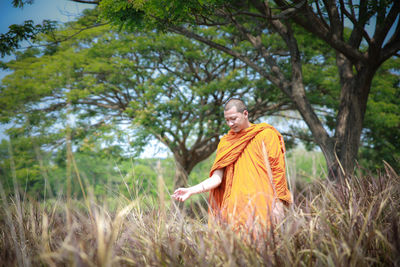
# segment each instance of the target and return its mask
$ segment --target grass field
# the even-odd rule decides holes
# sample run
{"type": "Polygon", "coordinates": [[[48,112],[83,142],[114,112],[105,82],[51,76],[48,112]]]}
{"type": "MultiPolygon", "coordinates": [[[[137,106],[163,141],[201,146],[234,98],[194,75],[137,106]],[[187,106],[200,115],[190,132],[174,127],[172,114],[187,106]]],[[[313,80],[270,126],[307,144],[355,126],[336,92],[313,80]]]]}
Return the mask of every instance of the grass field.
{"type": "Polygon", "coordinates": [[[0,265],[7,266],[274,266],[398,266],[400,257],[400,180],[398,175],[388,166],[380,176],[355,177],[350,180],[333,183],[326,180],[314,179],[310,182],[303,182],[300,190],[296,190],[294,197],[295,203],[287,212],[285,220],[274,228],[266,231],[265,238],[259,239],[253,238],[244,233],[236,233],[216,225],[207,226],[207,211],[202,207],[204,202],[192,200],[183,212],[174,205],[165,191],[162,174],[158,178],[159,190],[157,198],[138,194],[128,198],[123,195],[113,195],[112,202],[95,200],[89,193],[85,202],[59,196],[44,203],[29,198],[20,196],[18,190],[11,196],[6,196],[2,187],[0,189],[1,196],[0,221],[0,265]]]}

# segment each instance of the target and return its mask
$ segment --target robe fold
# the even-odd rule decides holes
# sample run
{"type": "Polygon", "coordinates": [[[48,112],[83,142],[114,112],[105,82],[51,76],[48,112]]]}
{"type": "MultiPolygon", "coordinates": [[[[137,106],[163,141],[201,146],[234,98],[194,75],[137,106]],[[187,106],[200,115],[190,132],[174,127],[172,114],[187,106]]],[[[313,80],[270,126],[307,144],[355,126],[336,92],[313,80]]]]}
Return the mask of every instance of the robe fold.
{"type": "Polygon", "coordinates": [[[284,156],[285,150],[283,138],[279,132],[273,127],[265,123],[251,124],[251,126],[236,133],[231,130],[221,140],[218,146],[216,158],[210,172],[210,177],[216,169],[224,169],[224,175],[221,184],[210,192],[209,201],[210,206],[209,211],[209,216],[210,220],[227,223],[239,227],[248,227],[256,223],[262,226],[268,225],[270,220],[270,213],[276,200],[279,199],[287,204],[292,202],[291,194],[287,187],[285,171],[285,163],[284,156]]]}

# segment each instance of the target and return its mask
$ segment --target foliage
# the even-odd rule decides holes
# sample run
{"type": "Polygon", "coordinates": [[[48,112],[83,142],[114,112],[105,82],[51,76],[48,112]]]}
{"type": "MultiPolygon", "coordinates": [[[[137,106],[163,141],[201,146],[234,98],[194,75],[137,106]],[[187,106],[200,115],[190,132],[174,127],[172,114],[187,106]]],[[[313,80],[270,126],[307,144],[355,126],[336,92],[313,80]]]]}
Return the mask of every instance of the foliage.
{"type": "Polygon", "coordinates": [[[277,87],[289,97],[311,131],[314,140],[324,153],[331,179],[342,177],[341,168],[349,175],[353,172],[362,132],[367,102],[371,87],[371,82],[380,65],[398,53],[400,40],[398,36],[400,29],[399,17],[400,5],[398,1],[363,1],[356,5],[351,2],[341,1],[285,1],[279,0],[259,2],[225,1],[184,1],[176,0],[167,2],[158,0],[143,1],[103,0],[100,4],[101,15],[118,26],[137,31],[143,28],[151,29],[155,28],[178,33],[199,41],[238,59],[277,87]],[[311,58],[316,65],[304,66],[312,47],[300,46],[304,36],[298,26],[320,41],[328,48],[324,50],[331,54],[330,64],[335,63],[337,68],[319,68],[317,64],[325,62],[324,56],[315,56],[311,58]],[[234,45],[215,42],[196,32],[197,28],[218,28],[227,38],[247,44],[251,52],[236,51],[234,45]],[[321,107],[331,113],[326,116],[317,116],[321,107]],[[274,37],[278,47],[264,41],[274,37]],[[370,24],[375,30],[366,30],[370,24]],[[322,78],[327,72],[329,79],[322,78]],[[333,49],[335,54],[327,51],[333,49]]]}
{"type": "MultiPolygon", "coordinates": [[[[82,199],[83,193],[78,181],[78,176],[83,182],[85,193],[97,199],[106,199],[117,193],[129,198],[141,195],[156,197],[157,191],[157,160],[161,163],[161,171],[170,192],[173,184],[174,170],[174,164],[172,159],[136,159],[121,157],[121,148],[117,147],[82,147],[73,154],[73,159],[76,164],[76,169],[71,165],[71,198],[82,199]]],[[[34,143],[33,138],[27,139],[13,139],[11,148],[8,141],[3,140],[0,146],[1,155],[0,160],[0,172],[4,189],[7,195],[14,194],[14,177],[21,190],[24,197],[40,200],[53,199],[57,196],[68,194],[68,167],[65,147],[54,152],[39,150],[39,145],[34,143]]]]}
{"type": "MultiPolygon", "coordinates": [[[[366,1],[359,5],[341,2],[339,6],[329,8],[330,3],[315,1],[308,9],[294,2],[282,5],[282,1],[267,1],[263,7],[255,3],[245,6],[239,1],[228,2],[224,1],[170,1],[166,6],[164,1],[155,0],[151,1],[109,1],[105,0],[100,3],[101,15],[117,25],[140,31],[146,28],[152,30],[156,28],[178,32],[219,49],[243,61],[251,68],[277,85],[274,75],[282,75],[280,84],[284,84],[282,77],[290,79],[294,67],[284,63],[291,58],[288,49],[293,42],[286,41],[274,20],[289,26],[288,19],[297,24],[289,25],[295,36],[294,41],[299,45],[302,62],[302,80],[308,100],[316,113],[322,104],[323,111],[319,117],[335,136],[339,142],[345,138],[337,137],[338,122],[342,112],[337,112],[338,105],[334,102],[338,101],[340,85],[337,81],[341,78],[343,88],[343,65],[339,66],[340,78],[332,64],[334,58],[329,46],[344,54],[351,62],[356,71],[363,70],[353,62],[363,54],[368,55],[380,54],[382,58],[378,66],[396,52],[396,38],[389,38],[385,44],[383,36],[391,34],[390,28],[398,16],[398,3],[391,1],[366,1]],[[377,43],[373,44],[363,28],[374,17],[378,18],[378,24],[386,24],[375,31],[377,43]],[[354,28],[341,28],[340,23],[328,21],[335,18],[334,9],[343,15],[338,20],[346,18],[353,24],[354,28]],[[206,30],[214,29],[222,38],[213,40],[195,29],[206,30]],[[192,25],[192,32],[179,31],[179,25],[192,25]],[[303,38],[308,35],[295,25],[300,25],[315,36],[303,38]],[[264,9],[272,11],[271,18],[264,16],[267,12],[257,13],[264,9]],[[335,42],[323,36],[340,36],[335,42]],[[260,36],[263,48],[253,42],[260,36]],[[306,39],[314,40],[306,45],[301,44],[306,39]],[[272,57],[265,57],[264,47],[272,57]],[[330,55],[329,64],[325,63],[327,59],[324,55],[330,55]],[[272,71],[272,76],[266,74],[263,70],[272,71]],[[321,22],[325,27],[314,28],[321,22]],[[313,49],[323,52],[318,56],[313,49]],[[375,49],[381,49],[382,53],[375,53],[375,49]],[[354,13],[360,13],[359,18],[354,17],[354,13]],[[293,16],[294,11],[303,15],[293,16]],[[251,61],[257,62],[260,66],[254,65],[251,61]],[[321,39],[316,41],[315,35],[321,39]],[[309,15],[314,11],[314,17],[309,15]],[[254,48],[259,51],[254,54],[254,48]],[[329,45],[324,47],[320,43],[329,45]],[[238,42],[241,46],[238,51],[238,42]]],[[[27,30],[22,26],[16,35],[33,33],[31,37],[36,36],[27,21],[27,30]]],[[[32,1],[13,1],[13,5],[17,7],[32,3],[32,1]]],[[[54,42],[44,53],[54,53],[58,46],[54,42]]],[[[298,136],[307,140],[307,145],[312,144],[304,133],[298,131],[298,136]]],[[[315,140],[327,154],[327,145],[316,139],[315,140]]],[[[342,159],[341,148],[338,144],[338,156],[342,159]]],[[[306,118],[309,127],[315,123],[306,118]]],[[[59,40],[69,40],[68,34],[59,40]]],[[[137,141],[143,143],[147,141],[141,137],[137,141]]],[[[33,53],[31,48],[23,57],[33,53]]],[[[98,3],[98,1],[76,1],[81,2],[98,3]]],[[[89,26],[81,20],[81,26],[89,26]]],[[[69,32],[72,37],[78,33],[69,32]]],[[[312,127],[311,131],[315,137],[315,131],[312,127]]],[[[364,142],[371,138],[362,138],[364,142]]],[[[37,32],[43,31],[39,27],[37,32]]],[[[341,104],[340,109],[346,106],[341,104]]],[[[381,138],[387,139],[381,134],[381,138]]]]}
{"type": "Polygon", "coordinates": [[[19,48],[21,41],[28,40],[34,42],[38,34],[45,33],[49,33],[53,32],[56,28],[57,24],[55,21],[48,20],[44,20],[41,24],[36,24],[35,26],[33,20],[27,20],[21,25],[13,24],[9,26],[9,31],[4,34],[0,34],[0,56],[3,57],[6,55],[9,55],[19,48]]]}
{"type": "Polygon", "coordinates": [[[120,192],[131,199],[137,197],[142,197],[147,196],[152,199],[156,199],[158,194],[158,180],[159,176],[162,176],[165,187],[164,189],[168,192],[173,192],[174,167],[174,162],[172,158],[161,159],[153,158],[146,159],[126,160],[119,165],[120,171],[127,174],[119,182],[119,190],[113,193],[118,194],[120,192]]]}
{"type": "Polygon", "coordinates": [[[368,101],[368,106],[366,114],[364,135],[362,139],[363,145],[360,152],[360,164],[368,170],[383,169],[383,161],[387,162],[396,170],[400,170],[400,89],[400,74],[398,68],[400,64],[399,57],[388,61],[382,66],[375,77],[371,88],[372,92],[368,101]]]}
{"type": "MultiPolygon", "coordinates": [[[[74,144],[80,147],[92,146],[96,143],[112,147],[115,141],[127,144],[123,149],[131,155],[138,155],[152,136],[164,142],[178,158],[187,160],[180,163],[189,174],[193,166],[213,152],[213,147],[218,141],[218,135],[225,131],[217,106],[233,95],[243,96],[248,102],[255,119],[265,115],[276,115],[279,110],[291,109],[286,96],[268,81],[233,57],[211,49],[206,45],[175,34],[152,31],[130,33],[123,30],[118,33],[98,20],[97,10],[86,12],[78,21],[67,24],[56,33],[60,36],[77,36],[73,38],[65,38],[63,43],[52,45],[43,50],[33,48],[17,54],[17,60],[5,65],[15,72],[3,80],[0,103],[2,122],[13,120],[21,127],[14,130],[27,136],[38,135],[46,138],[54,150],[66,138],[65,125],[72,121],[72,135],[74,144]],[[197,142],[210,150],[202,154],[193,150],[197,142]],[[88,30],[80,32],[84,27],[88,30]]],[[[292,24],[301,53],[303,80],[307,97],[318,113],[320,119],[332,133],[335,129],[340,85],[335,62],[335,52],[328,46],[303,29],[292,24]]],[[[385,118],[367,116],[363,138],[362,162],[373,160],[375,166],[382,166],[381,158],[396,166],[396,156],[392,157],[398,149],[390,137],[396,134],[396,122],[395,108],[388,107],[384,113],[378,113],[385,118]],[[371,154],[366,147],[382,147],[383,153],[371,154]]],[[[206,39],[229,48],[255,61],[268,70],[269,66],[260,54],[234,27],[225,25],[216,27],[194,27],[193,31],[206,39]]],[[[274,31],[262,35],[262,43],[274,57],[283,75],[290,78],[292,66],[285,48],[286,44],[274,31]]],[[[382,102],[395,99],[390,83],[376,82],[383,86],[386,95],[373,88],[367,110],[382,106],[382,102]],[[378,95],[380,105],[370,101],[378,95]]],[[[135,11],[131,9],[135,2],[115,3],[113,8],[103,10],[103,15],[108,17],[126,12],[141,13],[139,5],[135,11]]],[[[292,128],[288,134],[305,140],[307,149],[316,145],[308,130],[292,128]]],[[[388,81],[396,78],[396,65],[392,63],[391,72],[379,71],[375,80],[388,81]]],[[[181,9],[191,13],[195,3],[182,3],[181,9]]],[[[223,2],[205,1],[204,5],[218,6],[223,2]]],[[[43,35],[38,39],[49,42],[50,35],[43,35]]],[[[208,15],[208,8],[195,9],[208,15]]],[[[175,18],[171,18],[167,23],[180,22],[175,18]]],[[[136,22],[125,21],[130,26],[136,26],[136,22]]],[[[249,21],[246,27],[254,27],[249,21]]],[[[261,29],[256,26],[254,33],[261,29]]],[[[101,4],[108,5],[106,0],[101,4]]]]}
{"type": "Polygon", "coordinates": [[[44,170],[50,169],[47,158],[45,157],[38,159],[38,154],[41,153],[38,149],[41,140],[33,138],[20,138],[11,142],[4,140],[3,139],[0,145],[0,172],[3,184],[7,192],[12,192],[14,187],[13,178],[24,190],[24,195],[28,194],[30,197],[41,198],[45,197],[45,192],[49,190],[50,186],[46,180],[46,174],[43,175],[44,170]]]}
{"type": "MultiPolygon", "coordinates": [[[[174,190],[173,185],[175,165],[173,158],[158,159],[154,158],[140,158],[124,157],[121,146],[109,146],[103,147],[85,143],[74,152],[73,156],[78,172],[71,168],[71,196],[78,199],[82,199],[82,192],[78,180],[78,173],[83,182],[86,194],[90,194],[97,199],[109,199],[115,194],[120,194],[128,198],[143,196],[148,196],[147,201],[157,198],[158,189],[157,180],[160,173],[163,177],[166,189],[170,194],[174,190]],[[160,168],[156,167],[160,161],[160,168]]],[[[66,195],[68,183],[67,154],[65,146],[55,151],[47,151],[39,149],[39,143],[35,144],[33,137],[12,139],[11,148],[5,139],[0,146],[0,173],[3,185],[7,194],[12,194],[14,184],[12,171],[14,167],[16,180],[25,196],[31,199],[53,199],[59,195],[66,195]],[[13,158],[10,157],[10,148],[12,153],[13,158]]],[[[321,152],[309,152],[299,149],[294,149],[287,152],[287,163],[289,176],[292,183],[302,184],[324,176],[324,164],[321,152]]],[[[196,165],[189,176],[189,184],[194,185],[206,179],[215,157],[215,152],[213,155],[196,165]]],[[[196,195],[191,201],[190,205],[199,201],[206,206],[205,197],[196,195]]],[[[41,141],[40,137],[36,141],[41,141]]]]}
{"type": "Polygon", "coordinates": [[[35,1],[33,0],[12,0],[12,3],[14,7],[18,7],[21,8],[25,6],[27,4],[31,4],[35,1]]]}
{"type": "Polygon", "coordinates": [[[317,151],[307,151],[302,148],[298,148],[288,151],[286,156],[287,162],[288,177],[290,177],[292,181],[296,181],[300,183],[309,182],[313,182],[313,179],[323,179],[326,175],[326,168],[324,159],[322,153],[317,151]]]}
{"type": "MultiPolygon", "coordinates": [[[[98,26],[97,10],[90,10],[75,22],[69,23],[57,31],[58,35],[71,36],[79,28],[97,25],[58,45],[45,50],[29,49],[5,65],[14,72],[3,79],[0,98],[1,118],[4,122],[14,121],[28,135],[49,135],[49,133],[58,133],[58,144],[65,138],[67,128],[71,128],[71,138],[77,146],[86,146],[97,142],[109,145],[118,142],[127,144],[125,149],[137,156],[146,143],[152,138],[158,139],[172,151],[178,166],[182,167],[185,173],[189,174],[195,165],[209,156],[216,149],[220,135],[227,129],[221,115],[221,106],[228,99],[235,96],[246,99],[253,119],[282,110],[290,109],[287,98],[281,94],[277,88],[233,58],[210,48],[203,44],[175,34],[152,31],[130,34],[123,31],[117,32],[106,25],[98,26]],[[66,129],[59,125],[69,125],[66,129]]],[[[198,32],[217,42],[233,42],[224,38],[217,30],[198,29],[198,32]]],[[[247,50],[238,44],[237,49],[247,50]]],[[[43,41],[50,37],[42,35],[43,41]]]]}

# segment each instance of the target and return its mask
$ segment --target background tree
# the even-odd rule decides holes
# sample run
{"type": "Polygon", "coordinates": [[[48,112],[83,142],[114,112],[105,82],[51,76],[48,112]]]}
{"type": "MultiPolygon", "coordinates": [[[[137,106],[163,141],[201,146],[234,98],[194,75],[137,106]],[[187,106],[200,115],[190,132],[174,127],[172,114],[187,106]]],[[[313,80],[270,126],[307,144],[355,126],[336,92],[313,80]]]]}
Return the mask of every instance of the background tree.
{"type": "Polygon", "coordinates": [[[127,25],[141,29],[144,25],[148,27],[159,27],[197,40],[239,59],[283,91],[291,99],[312,133],[314,140],[324,153],[331,178],[352,173],[357,156],[372,79],[383,62],[396,55],[400,48],[399,1],[360,1],[359,5],[350,1],[284,1],[280,0],[272,1],[169,1],[166,5],[165,1],[155,0],[150,1],[104,0],[99,3],[104,16],[117,25],[127,25]],[[336,51],[336,62],[340,83],[340,97],[336,109],[337,113],[333,122],[335,126],[333,134],[326,130],[326,126],[318,117],[308,95],[308,89],[304,83],[303,71],[301,62],[302,52],[299,48],[295,24],[299,25],[323,41],[336,51]],[[225,33],[240,40],[246,40],[261,57],[255,60],[227,45],[214,42],[192,30],[198,26],[207,27],[218,27],[230,25],[236,30],[225,33]],[[284,44],[279,50],[290,54],[285,57],[291,63],[291,71],[289,75],[282,70],[276,48],[266,45],[265,38],[271,35],[278,35],[284,44]],[[367,31],[368,24],[371,29],[367,31]],[[349,28],[344,26],[350,24],[349,28]]]}
{"type": "Polygon", "coordinates": [[[7,192],[14,192],[14,186],[18,184],[22,192],[28,193],[29,195],[38,197],[39,198],[44,198],[49,196],[53,196],[49,185],[48,176],[42,171],[50,169],[43,159],[42,163],[37,160],[36,154],[42,151],[34,151],[39,148],[34,143],[33,139],[24,137],[14,140],[11,145],[9,141],[3,140],[0,144],[0,149],[1,153],[0,158],[0,168],[1,182],[7,192]]]}
{"type": "MultiPolygon", "coordinates": [[[[134,35],[114,31],[109,26],[103,25],[86,31],[56,46],[50,46],[43,50],[29,49],[22,53],[17,54],[17,60],[8,62],[7,67],[14,72],[2,80],[0,104],[3,121],[12,120],[20,126],[29,135],[52,136],[54,147],[64,141],[68,124],[71,128],[71,138],[79,147],[85,139],[89,142],[107,142],[109,146],[115,141],[128,143],[132,147],[142,148],[151,137],[158,139],[170,149],[176,162],[176,186],[186,185],[188,175],[196,164],[205,159],[214,152],[219,141],[219,137],[226,129],[221,109],[223,102],[234,96],[247,98],[253,121],[261,116],[291,108],[286,97],[257,74],[236,59],[202,44],[178,35],[149,32],[134,35]]],[[[77,22],[68,24],[57,34],[69,36],[75,28],[86,27],[96,21],[96,14],[90,11],[77,22]]],[[[215,42],[230,42],[213,30],[198,30],[215,42]]]]}
{"type": "Polygon", "coordinates": [[[6,193],[11,195],[15,193],[15,189],[19,189],[21,199],[50,200],[62,196],[77,199],[83,199],[83,192],[78,179],[82,182],[85,194],[92,196],[99,200],[115,204],[112,200],[121,196],[130,199],[141,198],[144,206],[148,203],[152,203],[157,197],[158,192],[157,181],[157,171],[154,167],[160,160],[162,174],[169,191],[171,192],[174,178],[174,164],[173,159],[134,159],[121,156],[122,152],[120,146],[103,147],[99,144],[85,142],[75,151],[73,155],[76,166],[69,174],[67,169],[66,146],[62,145],[58,150],[54,151],[41,149],[36,143],[45,141],[40,137],[29,137],[13,135],[11,147],[9,141],[3,140],[0,144],[0,167],[1,183],[6,193]],[[68,175],[73,180],[69,184],[68,175]]]}
{"type": "MultiPolygon", "coordinates": [[[[319,42],[315,40],[312,34],[307,36],[303,31],[291,25],[301,52],[301,65],[303,72],[303,81],[307,93],[307,97],[318,117],[332,135],[335,131],[337,120],[335,113],[338,108],[337,101],[339,97],[340,85],[334,82],[338,77],[337,72],[332,66],[332,55],[336,54],[328,47],[323,48],[319,42]]],[[[396,155],[395,138],[391,138],[384,134],[390,132],[395,135],[398,123],[395,109],[386,108],[384,114],[387,118],[378,120],[372,116],[365,125],[362,146],[374,149],[376,153],[371,154],[372,149],[363,149],[362,157],[363,161],[375,158],[374,162],[379,164],[381,157],[392,164],[396,164],[395,156],[391,157],[387,155],[396,155]],[[382,147],[385,152],[381,156],[376,150],[382,147]],[[383,127],[394,130],[386,131],[383,127]],[[378,126],[372,131],[373,125],[378,126]],[[379,121],[389,122],[383,124],[379,121]],[[377,144],[385,144],[380,146],[377,144]]],[[[211,29],[221,37],[214,43],[221,46],[225,46],[255,62],[264,64],[265,69],[267,70],[271,67],[263,61],[262,53],[254,49],[254,45],[248,41],[247,37],[241,36],[237,28],[225,25],[211,29]]],[[[290,54],[285,49],[285,41],[271,31],[265,31],[268,35],[261,35],[263,44],[273,56],[285,77],[291,77],[291,66],[287,60],[290,54]]],[[[74,27],[75,31],[65,31],[59,40],[66,40],[83,29],[101,25],[97,20],[96,23],[83,23],[78,27],[74,27]]],[[[373,91],[373,99],[376,93],[380,94],[379,101],[387,103],[395,93],[383,94],[373,91]],[[388,97],[386,100],[382,95],[388,97]]],[[[282,20],[292,17],[291,13],[293,9],[285,11],[273,19],[282,20]]],[[[385,75],[392,77],[396,76],[396,65],[390,64],[385,75]]],[[[33,48],[23,53],[18,53],[19,58],[26,57],[30,54],[43,53],[33,48]]],[[[294,134],[301,137],[310,145],[315,144],[301,131],[294,134]]],[[[129,4],[121,2],[108,12],[112,13],[129,4]]],[[[53,44],[46,49],[47,54],[53,53],[58,46],[53,44]]],[[[250,19],[245,26],[249,28],[253,27],[254,33],[264,26],[257,27],[251,26],[250,19]]],[[[199,16],[193,20],[197,23],[206,17],[199,16]]],[[[391,91],[387,82],[384,89],[386,93],[391,91]]],[[[102,131],[113,128],[103,124],[102,131]]],[[[145,138],[137,138],[136,141],[145,141],[145,138]]],[[[201,32],[197,32],[198,37],[204,37],[201,32]]],[[[268,94],[268,90],[264,90],[261,94],[268,94]]],[[[120,22],[125,21],[127,17],[122,17],[120,22]]],[[[214,40],[208,39],[207,45],[214,40]]],[[[374,12],[374,6],[368,6],[374,12]]],[[[253,15],[244,11],[244,15],[253,15]]],[[[86,132],[81,130],[74,134],[86,132]]],[[[344,35],[349,36],[349,30],[344,35]]],[[[155,23],[160,22],[156,18],[155,23]]],[[[163,23],[163,27],[169,24],[163,23]]],[[[49,36],[45,40],[50,41],[49,36]]],[[[146,136],[143,132],[140,136],[146,136]]],[[[389,2],[388,8],[392,7],[389,2]]],[[[137,25],[128,23],[127,25],[137,25]]],[[[147,26],[152,25],[147,22],[147,26]]],[[[201,27],[203,32],[205,27],[201,27]]]]}

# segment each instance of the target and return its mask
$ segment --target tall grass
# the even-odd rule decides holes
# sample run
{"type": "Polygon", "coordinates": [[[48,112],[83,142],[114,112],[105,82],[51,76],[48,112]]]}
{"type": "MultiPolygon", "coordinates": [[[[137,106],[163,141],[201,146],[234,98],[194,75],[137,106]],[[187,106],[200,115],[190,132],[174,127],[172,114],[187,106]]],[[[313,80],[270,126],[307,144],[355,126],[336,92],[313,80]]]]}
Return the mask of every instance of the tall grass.
{"type": "Polygon", "coordinates": [[[333,183],[326,180],[310,184],[295,195],[294,204],[287,212],[285,220],[279,225],[267,233],[266,237],[258,240],[216,225],[209,227],[207,223],[207,211],[198,206],[194,207],[194,211],[182,211],[161,192],[165,186],[160,175],[158,179],[160,195],[153,205],[142,206],[143,199],[147,196],[135,195],[130,199],[116,195],[117,209],[109,209],[107,203],[96,202],[89,192],[87,204],[72,199],[70,204],[61,196],[46,203],[40,203],[28,198],[22,201],[18,199],[18,194],[7,198],[0,183],[1,202],[0,215],[0,266],[167,266],[327,266],[400,266],[400,237],[399,232],[400,222],[400,178],[388,165],[385,171],[378,176],[354,177],[349,180],[333,183]]]}

